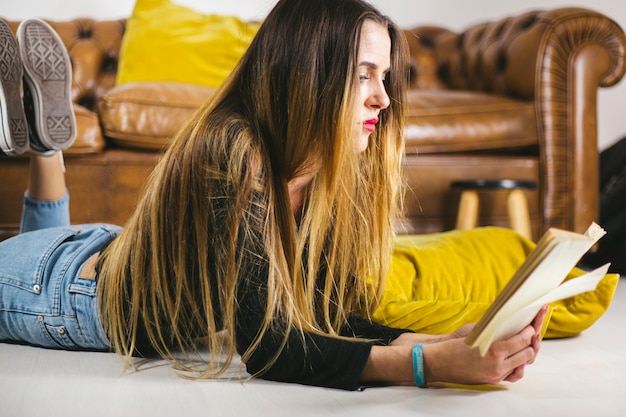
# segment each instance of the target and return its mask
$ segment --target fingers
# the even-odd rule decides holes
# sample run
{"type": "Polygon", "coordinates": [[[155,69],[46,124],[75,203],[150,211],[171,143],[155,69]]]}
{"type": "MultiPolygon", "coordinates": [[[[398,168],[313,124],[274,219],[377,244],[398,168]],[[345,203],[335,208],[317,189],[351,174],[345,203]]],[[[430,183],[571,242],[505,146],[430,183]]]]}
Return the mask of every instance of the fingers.
{"type": "Polygon", "coordinates": [[[521,331],[521,332],[514,336],[508,339],[507,339],[497,343],[501,345],[501,348],[506,350],[509,358],[522,351],[532,345],[534,336],[537,334],[532,326],[528,326],[521,331]]]}
{"type": "Polygon", "coordinates": [[[542,307],[531,324],[525,328],[518,334],[502,342],[512,355],[528,347],[532,348],[533,355],[529,359],[527,363],[532,363],[540,348],[541,342],[541,330],[543,326],[543,322],[546,316],[548,309],[548,305],[542,307]]]}
{"type": "Polygon", "coordinates": [[[505,379],[504,377],[504,381],[510,382],[514,382],[518,381],[523,378],[525,370],[526,365],[525,364],[515,368],[505,379]]]}
{"type": "Polygon", "coordinates": [[[548,310],[548,306],[544,306],[538,313],[532,323],[516,335],[508,339],[494,344],[490,350],[497,363],[500,356],[503,373],[501,380],[511,382],[519,381],[524,375],[526,365],[534,363],[536,357],[540,349],[541,341],[541,330],[546,314],[548,310]]]}
{"type": "Polygon", "coordinates": [[[537,333],[533,336],[532,340],[531,347],[533,351],[533,355],[532,359],[527,362],[527,364],[531,364],[534,363],[536,357],[540,349],[541,341],[541,333],[537,333]]]}
{"type": "Polygon", "coordinates": [[[533,362],[536,354],[535,345],[538,350],[538,342],[534,328],[532,326],[528,326],[518,334],[506,340],[494,344],[490,350],[493,360],[500,363],[501,374],[500,379],[513,382],[522,378],[524,374],[524,369],[525,365],[533,362]]]}
{"type": "Polygon", "coordinates": [[[540,333],[543,326],[543,323],[545,319],[546,315],[548,311],[548,306],[544,305],[539,311],[531,324],[533,328],[534,328],[536,333],[540,333]]]}
{"type": "Polygon", "coordinates": [[[534,360],[540,349],[541,341],[542,337],[541,332],[546,315],[548,311],[548,306],[544,305],[535,318],[531,324],[535,332],[535,334],[532,339],[531,346],[534,352],[534,355],[531,361],[528,362],[528,364],[533,364],[534,360]]]}

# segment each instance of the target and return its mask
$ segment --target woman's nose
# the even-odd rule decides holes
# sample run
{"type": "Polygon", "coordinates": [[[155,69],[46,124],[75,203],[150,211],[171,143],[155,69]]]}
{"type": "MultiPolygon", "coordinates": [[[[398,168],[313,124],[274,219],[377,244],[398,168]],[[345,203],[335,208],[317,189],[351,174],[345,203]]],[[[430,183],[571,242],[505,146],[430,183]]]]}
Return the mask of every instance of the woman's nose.
{"type": "Polygon", "coordinates": [[[383,109],[387,108],[390,104],[390,99],[387,93],[383,82],[382,81],[377,84],[376,88],[372,91],[368,98],[367,102],[367,106],[378,109],[383,109]]]}

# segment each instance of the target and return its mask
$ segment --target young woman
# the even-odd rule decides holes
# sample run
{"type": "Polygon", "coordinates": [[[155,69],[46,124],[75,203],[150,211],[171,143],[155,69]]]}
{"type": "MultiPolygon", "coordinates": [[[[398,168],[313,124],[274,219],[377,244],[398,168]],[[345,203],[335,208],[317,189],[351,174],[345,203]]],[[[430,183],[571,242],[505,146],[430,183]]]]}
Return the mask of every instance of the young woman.
{"type": "MultiPolygon", "coordinates": [[[[368,319],[383,285],[394,237],[392,223],[398,208],[407,50],[400,30],[387,18],[362,0],[280,0],[269,14],[243,58],[219,91],[178,134],[155,170],[133,216],[122,230],[110,225],[66,225],[25,233],[0,243],[0,338],[56,348],[114,350],[133,364],[133,357],[161,357],[177,368],[207,379],[223,372],[237,351],[251,374],[266,379],[348,389],[371,383],[428,385],[439,382],[490,383],[519,380],[538,352],[540,314],[534,324],[507,340],[495,343],[485,357],[464,344],[467,327],[447,336],[422,335],[375,324],[368,319]],[[216,353],[203,361],[202,352],[216,353]]],[[[25,228],[40,228],[37,211],[66,212],[68,205],[60,158],[31,155],[31,180],[25,203],[25,228]]]]}

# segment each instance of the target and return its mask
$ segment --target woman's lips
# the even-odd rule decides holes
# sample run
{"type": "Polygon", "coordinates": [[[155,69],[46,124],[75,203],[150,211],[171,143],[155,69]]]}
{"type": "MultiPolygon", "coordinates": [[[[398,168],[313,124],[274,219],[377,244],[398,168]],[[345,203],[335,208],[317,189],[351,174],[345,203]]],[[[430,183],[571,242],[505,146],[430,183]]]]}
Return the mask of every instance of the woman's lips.
{"type": "Polygon", "coordinates": [[[379,119],[377,118],[372,118],[374,119],[370,119],[363,122],[363,125],[364,129],[370,132],[374,132],[376,128],[376,124],[378,123],[379,119]]]}

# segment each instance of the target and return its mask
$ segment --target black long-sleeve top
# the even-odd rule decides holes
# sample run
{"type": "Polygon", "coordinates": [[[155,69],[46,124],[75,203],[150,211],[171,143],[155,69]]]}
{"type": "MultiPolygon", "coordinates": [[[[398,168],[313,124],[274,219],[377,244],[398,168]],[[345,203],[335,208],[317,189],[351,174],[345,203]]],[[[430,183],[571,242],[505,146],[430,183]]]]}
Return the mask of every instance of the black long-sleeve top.
{"type": "MultiPolygon", "coordinates": [[[[347,320],[340,333],[341,336],[354,337],[375,340],[371,342],[352,341],[292,330],[288,336],[287,343],[271,367],[259,375],[262,379],[352,390],[359,389],[359,379],[367,361],[373,345],[387,345],[408,330],[394,329],[374,323],[369,320],[352,315],[347,320]]],[[[266,287],[261,276],[251,279],[253,285],[247,285],[248,290],[240,291],[240,307],[237,314],[236,342],[238,352],[244,352],[253,341],[262,324],[265,311],[266,287]]],[[[247,371],[252,374],[259,372],[275,355],[283,341],[283,333],[270,330],[264,334],[258,347],[246,362],[247,371]]]]}
{"type": "MultiPolygon", "coordinates": [[[[373,341],[352,341],[299,331],[294,328],[289,334],[286,344],[276,357],[284,338],[284,329],[270,328],[264,335],[260,343],[245,364],[249,373],[268,380],[350,390],[358,390],[361,386],[359,379],[368,359],[372,346],[377,345],[387,345],[408,330],[387,327],[351,314],[340,332],[340,336],[368,339],[373,341]],[[275,360],[269,368],[263,369],[276,355],[275,360]]],[[[263,324],[267,294],[267,265],[263,265],[258,273],[249,275],[239,291],[238,306],[236,317],[236,347],[238,352],[244,353],[252,343],[263,324]]],[[[143,321],[139,319],[135,355],[151,358],[155,354],[143,327],[143,321]]]]}

